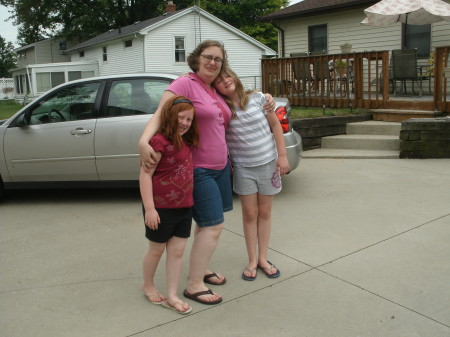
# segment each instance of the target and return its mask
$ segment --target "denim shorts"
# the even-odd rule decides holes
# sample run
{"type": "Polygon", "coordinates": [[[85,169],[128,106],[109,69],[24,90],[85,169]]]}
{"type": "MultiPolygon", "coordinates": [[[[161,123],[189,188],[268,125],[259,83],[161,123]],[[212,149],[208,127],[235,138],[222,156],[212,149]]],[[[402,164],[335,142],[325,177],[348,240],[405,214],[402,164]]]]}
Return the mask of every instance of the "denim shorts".
{"type": "Polygon", "coordinates": [[[224,212],[232,210],[232,193],[230,171],[230,166],[228,163],[225,168],[221,170],[216,170],[201,168],[194,168],[194,197],[193,218],[199,227],[205,227],[218,225],[224,222],[224,212]]]}

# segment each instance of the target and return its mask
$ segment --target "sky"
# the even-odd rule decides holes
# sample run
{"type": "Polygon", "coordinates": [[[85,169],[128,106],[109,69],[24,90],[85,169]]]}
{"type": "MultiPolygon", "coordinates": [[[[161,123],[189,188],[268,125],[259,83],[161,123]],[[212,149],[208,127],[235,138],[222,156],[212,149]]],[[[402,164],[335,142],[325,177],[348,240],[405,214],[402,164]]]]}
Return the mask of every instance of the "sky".
{"type": "MultiPolygon", "coordinates": [[[[17,36],[17,27],[13,25],[11,20],[5,22],[5,21],[10,15],[8,12],[8,8],[5,7],[0,5],[0,34],[6,41],[7,42],[11,42],[16,46],[14,47],[18,47],[17,42],[16,44],[17,36]]],[[[290,5],[294,4],[301,1],[303,0],[291,0],[290,5]]]]}
{"type": "Polygon", "coordinates": [[[6,41],[7,42],[12,42],[15,46],[19,46],[15,43],[17,39],[17,27],[13,25],[11,21],[5,21],[10,15],[8,12],[8,8],[5,7],[0,5],[0,34],[6,41]]]}

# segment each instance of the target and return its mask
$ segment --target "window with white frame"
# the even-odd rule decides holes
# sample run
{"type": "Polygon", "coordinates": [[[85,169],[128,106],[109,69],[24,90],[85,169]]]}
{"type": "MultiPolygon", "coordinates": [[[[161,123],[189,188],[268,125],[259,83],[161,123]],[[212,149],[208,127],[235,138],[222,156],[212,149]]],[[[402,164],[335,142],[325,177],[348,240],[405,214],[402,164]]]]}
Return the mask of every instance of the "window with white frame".
{"type": "Polygon", "coordinates": [[[95,76],[94,75],[94,71],[69,71],[68,74],[68,81],[72,81],[74,80],[86,78],[95,76]]]}
{"type": "Polygon", "coordinates": [[[102,49],[103,55],[103,61],[106,62],[108,58],[107,55],[107,48],[105,45],[102,49]]]}
{"type": "Polygon", "coordinates": [[[132,45],[132,41],[131,39],[129,40],[125,40],[124,42],[124,46],[125,48],[132,47],[133,43],[132,45]]]}
{"type": "Polygon", "coordinates": [[[186,62],[186,58],[185,41],[185,37],[175,37],[175,62],[186,62]]]}
{"type": "Polygon", "coordinates": [[[309,52],[327,52],[327,27],[326,23],[321,25],[308,26],[308,40],[309,52]]]}
{"type": "Polygon", "coordinates": [[[37,92],[45,92],[56,86],[65,82],[64,73],[65,72],[43,72],[41,73],[36,73],[36,80],[37,92]]]}

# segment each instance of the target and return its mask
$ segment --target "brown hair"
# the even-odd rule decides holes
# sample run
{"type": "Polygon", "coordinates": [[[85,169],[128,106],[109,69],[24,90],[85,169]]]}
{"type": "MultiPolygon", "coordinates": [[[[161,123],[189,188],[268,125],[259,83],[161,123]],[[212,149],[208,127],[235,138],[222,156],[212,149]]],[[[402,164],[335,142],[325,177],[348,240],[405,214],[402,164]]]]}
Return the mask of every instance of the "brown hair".
{"type": "Polygon", "coordinates": [[[223,61],[221,67],[221,71],[228,63],[227,58],[227,54],[225,50],[224,46],[221,42],[214,40],[206,40],[202,42],[188,55],[187,62],[189,66],[192,70],[193,72],[197,72],[199,69],[199,60],[201,55],[206,48],[213,47],[218,47],[221,49],[223,56],[223,61]]]}
{"type": "Polygon", "coordinates": [[[199,132],[195,110],[194,106],[188,99],[183,96],[177,96],[177,95],[170,98],[163,106],[161,112],[161,124],[158,133],[162,134],[169,141],[179,150],[181,149],[183,140],[185,141],[187,145],[194,146],[198,146],[199,142],[199,132]],[[178,131],[178,113],[187,110],[194,110],[194,114],[191,126],[187,132],[181,136],[178,131]]]}
{"type": "MultiPolygon", "coordinates": [[[[239,107],[241,110],[245,110],[249,100],[248,94],[255,91],[251,90],[252,91],[245,91],[244,87],[241,81],[235,72],[230,68],[228,64],[226,66],[222,67],[221,74],[220,72],[219,76],[224,73],[233,78],[235,85],[236,91],[239,97],[239,107]]],[[[224,96],[225,101],[226,101],[233,113],[233,118],[236,118],[234,106],[234,105],[229,97],[224,96]]]]}

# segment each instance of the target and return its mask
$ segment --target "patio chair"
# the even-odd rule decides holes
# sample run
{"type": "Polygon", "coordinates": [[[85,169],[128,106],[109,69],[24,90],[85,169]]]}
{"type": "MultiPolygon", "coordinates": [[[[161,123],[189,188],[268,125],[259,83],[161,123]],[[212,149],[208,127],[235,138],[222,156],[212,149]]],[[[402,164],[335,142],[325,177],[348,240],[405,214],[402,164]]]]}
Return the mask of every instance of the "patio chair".
{"type": "Polygon", "coordinates": [[[297,82],[301,82],[303,96],[305,96],[306,92],[310,92],[310,90],[313,84],[313,78],[311,74],[310,65],[310,60],[306,57],[302,57],[297,60],[293,61],[292,66],[294,77],[297,82]]]}
{"type": "Polygon", "coordinates": [[[347,65],[342,68],[342,70],[339,70],[339,67],[335,67],[335,63],[334,60],[330,60],[329,63],[330,77],[329,82],[330,80],[330,92],[336,91],[336,92],[343,96],[347,96],[347,81],[349,87],[350,93],[354,94],[354,78],[353,63],[350,59],[347,65]]]}
{"type": "Polygon", "coordinates": [[[314,87],[315,85],[316,94],[319,90],[319,83],[320,85],[320,90],[321,96],[325,96],[325,92],[329,95],[330,83],[330,68],[327,60],[321,58],[320,60],[316,60],[314,63],[313,71],[314,87]],[[327,91],[325,91],[325,87],[326,86],[327,91]]]}
{"type": "Polygon", "coordinates": [[[394,96],[396,96],[396,82],[400,80],[400,94],[402,94],[404,89],[406,90],[406,82],[411,80],[412,86],[413,94],[415,94],[414,88],[414,84],[418,82],[419,84],[419,96],[422,96],[422,76],[418,74],[417,57],[417,49],[399,49],[397,50],[392,50],[391,64],[392,68],[392,76],[394,96]]]}

